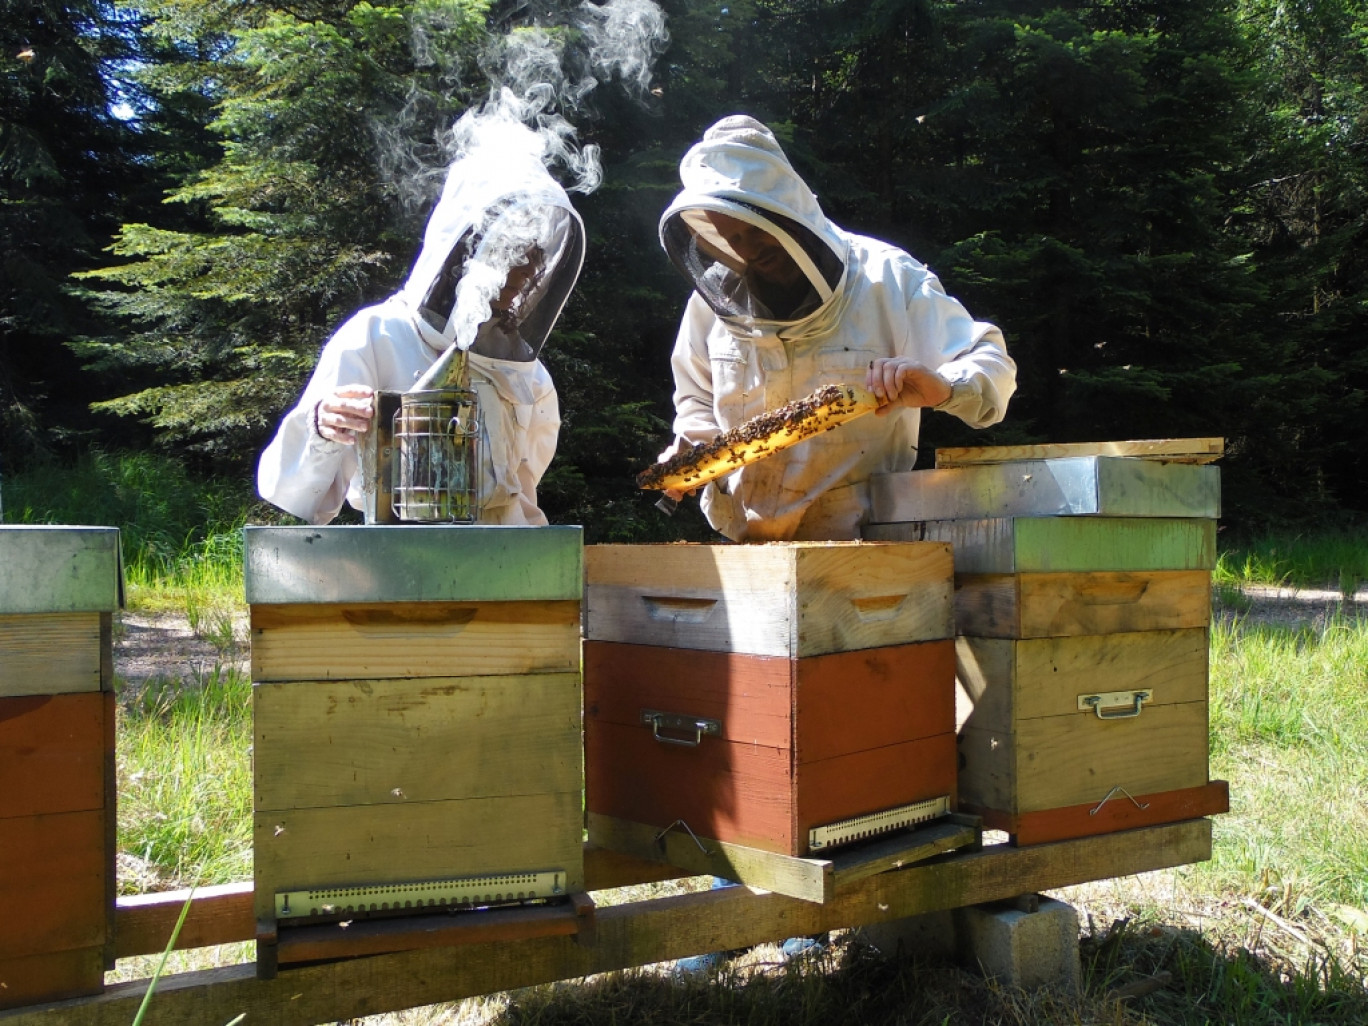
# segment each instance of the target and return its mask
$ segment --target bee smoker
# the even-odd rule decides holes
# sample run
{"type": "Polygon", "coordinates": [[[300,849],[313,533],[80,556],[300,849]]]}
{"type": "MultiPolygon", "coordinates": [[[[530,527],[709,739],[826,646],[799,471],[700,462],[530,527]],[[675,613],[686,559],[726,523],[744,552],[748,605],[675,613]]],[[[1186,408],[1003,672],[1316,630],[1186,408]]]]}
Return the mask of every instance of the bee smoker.
{"type": "Polygon", "coordinates": [[[479,518],[479,473],[480,413],[476,394],[469,387],[465,352],[454,345],[408,392],[376,391],[372,429],[365,434],[361,455],[365,491],[364,512],[367,524],[424,523],[473,523],[479,518]]]}

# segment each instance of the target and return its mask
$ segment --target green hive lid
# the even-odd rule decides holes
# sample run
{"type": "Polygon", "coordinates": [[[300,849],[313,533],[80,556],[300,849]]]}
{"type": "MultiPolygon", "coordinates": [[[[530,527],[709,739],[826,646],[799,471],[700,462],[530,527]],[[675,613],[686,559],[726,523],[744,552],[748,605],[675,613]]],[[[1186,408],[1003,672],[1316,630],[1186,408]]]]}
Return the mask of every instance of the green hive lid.
{"type": "Polygon", "coordinates": [[[392,525],[309,527],[250,527],[245,529],[245,593],[249,604],[414,602],[421,601],[512,601],[581,600],[583,587],[582,532],[578,526],[392,525]]]}
{"type": "Polygon", "coordinates": [[[0,614],[112,612],[120,607],[121,587],[119,529],[109,527],[28,525],[0,525],[0,614]]]}

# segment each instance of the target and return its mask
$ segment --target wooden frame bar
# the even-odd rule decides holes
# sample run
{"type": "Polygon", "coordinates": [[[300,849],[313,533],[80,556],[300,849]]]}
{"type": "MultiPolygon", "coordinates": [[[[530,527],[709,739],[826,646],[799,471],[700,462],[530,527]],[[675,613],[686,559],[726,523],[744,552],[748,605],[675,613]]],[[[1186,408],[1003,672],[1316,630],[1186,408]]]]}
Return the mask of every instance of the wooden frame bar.
{"type": "MultiPolygon", "coordinates": [[[[1023,848],[1000,844],[857,880],[825,906],[741,886],[599,908],[596,913],[596,944],[586,947],[565,936],[418,950],[287,969],[271,980],[258,980],[254,963],[163,977],[148,1009],[147,1026],[186,1026],[229,1021],[244,1012],[249,1022],[307,1026],[638,966],[714,950],[745,947],[790,936],[887,921],[1096,880],[1185,865],[1211,858],[1212,829],[1206,819],[1023,848]]],[[[112,985],[101,996],[0,1013],[4,1026],[122,1026],[133,1019],[148,981],[112,985]]],[[[614,886],[661,871],[655,866],[612,856],[610,872],[587,872],[594,886],[614,886]]]]}

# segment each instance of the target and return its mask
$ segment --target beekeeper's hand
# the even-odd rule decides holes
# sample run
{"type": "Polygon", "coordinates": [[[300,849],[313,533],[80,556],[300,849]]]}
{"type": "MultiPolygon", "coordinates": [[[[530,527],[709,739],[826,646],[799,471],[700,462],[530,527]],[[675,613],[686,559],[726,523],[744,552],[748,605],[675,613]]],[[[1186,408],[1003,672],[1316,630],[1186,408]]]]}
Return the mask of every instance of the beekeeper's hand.
{"type": "Polygon", "coordinates": [[[936,407],[947,401],[953,392],[950,383],[933,370],[907,357],[892,357],[873,360],[867,372],[866,386],[882,403],[876,413],[882,417],[898,407],[936,407]]]}
{"type": "Polygon", "coordinates": [[[353,446],[360,435],[369,429],[374,413],[374,388],[362,385],[349,385],[339,387],[316,404],[313,415],[314,426],[317,433],[326,440],[353,446]]]}
{"type": "MultiPolygon", "coordinates": [[[[657,458],[657,464],[666,462],[678,453],[681,448],[690,444],[685,439],[677,438],[672,444],[659,454],[657,458]]],[[[663,494],[674,502],[678,502],[688,495],[692,495],[695,489],[685,490],[663,488],[663,494]]]]}

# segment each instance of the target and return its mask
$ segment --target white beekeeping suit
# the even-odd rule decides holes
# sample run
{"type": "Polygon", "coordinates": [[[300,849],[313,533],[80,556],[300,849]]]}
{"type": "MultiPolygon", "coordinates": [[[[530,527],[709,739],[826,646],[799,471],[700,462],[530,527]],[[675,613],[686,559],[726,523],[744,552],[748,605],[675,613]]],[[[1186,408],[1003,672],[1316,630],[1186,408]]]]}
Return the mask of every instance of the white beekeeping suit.
{"type": "Polygon", "coordinates": [[[363,484],[357,445],[323,438],[317,417],[320,402],[340,388],[356,385],[388,391],[409,391],[453,343],[469,351],[470,385],[477,395],[482,417],[480,523],[545,525],[547,519],[538,506],[536,489],[555,452],[560,423],[557,395],[548,371],[538,357],[579,276],[584,254],[584,228],[565,192],[544,169],[540,140],[520,125],[507,127],[502,138],[453,163],[427,226],[422,248],[405,285],[394,297],[356,313],[328,341],[299,402],[285,417],[258,464],[258,489],[263,498],[310,523],[324,524],[337,515],[345,498],[356,509],[363,509],[363,484]]]}
{"type": "MultiPolygon", "coordinates": [[[[661,217],[660,239],[672,261],[694,286],[673,351],[677,437],[696,444],[828,384],[863,383],[875,360],[905,357],[938,374],[948,397],[936,407],[980,428],[1001,420],[1015,387],[1015,365],[996,326],[973,320],[926,266],[892,245],[843,231],[825,217],[814,194],[793,169],[769,129],[752,118],[732,115],[711,127],[680,163],[682,190],[661,217]],[[778,243],[799,273],[789,286],[777,287],[760,273],[777,258],[744,250],[741,234],[718,225],[759,229],[778,243]]],[[[868,479],[873,473],[911,470],[915,461],[921,410],[904,406],[845,424],[708,485],[702,495],[703,510],[714,528],[735,541],[858,538],[869,508],[868,479]]]]}

